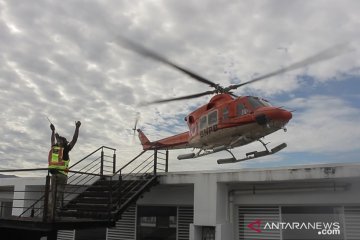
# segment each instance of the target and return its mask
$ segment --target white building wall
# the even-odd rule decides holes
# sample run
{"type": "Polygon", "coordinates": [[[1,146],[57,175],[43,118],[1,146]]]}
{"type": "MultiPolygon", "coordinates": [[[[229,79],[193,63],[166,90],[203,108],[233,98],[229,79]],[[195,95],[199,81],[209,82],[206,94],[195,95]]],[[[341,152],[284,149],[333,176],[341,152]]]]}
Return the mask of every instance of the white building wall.
{"type": "MultiPolygon", "coordinates": [[[[190,228],[190,240],[202,240],[202,227],[215,227],[215,240],[224,240],[233,239],[237,228],[235,219],[237,206],[260,206],[271,205],[275,206],[294,205],[323,205],[360,206],[360,164],[343,165],[339,164],[331,165],[306,166],[272,169],[254,169],[219,171],[197,172],[165,173],[159,177],[160,184],[152,188],[149,192],[145,192],[136,204],[141,205],[176,206],[194,206],[194,221],[190,228]],[[320,185],[325,183],[324,187],[318,187],[319,182],[320,185]],[[258,184],[265,188],[257,188],[258,184]],[[256,186],[252,191],[251,186],[256,186]],[[281,183],[282,189],[278,188],[281,183]],[[301,186],[300,189],[294,186],[301,186]]],[[[15,190],[25,190],[25,186],[40,186],[45,184],[45,178],[31,179],[18,178],[20,179],[2,179],[0,186],[15,186],[15,190]]],[[[17,201],[17,205],[25,204],[17,201]]]]}
{"type": "Polygon", "coordinates": [[[234,189],[232,193],[234,204],[243,205],[318,205],[334,205],[338,204],[347,205],[360,205],[360,178],[358,179],[350,179],[346,182],[350,185],[346,188],[336,187],[336,180],[334,188],[311,188],[311,183],[308,184],[310,188],[295,190],[297,188],[291,189],[292,183],[288,182],[288,189],[280,191],[278,190],[271,190],[263,191],[255,189],[255,192],[238,190],[234,189]]]}

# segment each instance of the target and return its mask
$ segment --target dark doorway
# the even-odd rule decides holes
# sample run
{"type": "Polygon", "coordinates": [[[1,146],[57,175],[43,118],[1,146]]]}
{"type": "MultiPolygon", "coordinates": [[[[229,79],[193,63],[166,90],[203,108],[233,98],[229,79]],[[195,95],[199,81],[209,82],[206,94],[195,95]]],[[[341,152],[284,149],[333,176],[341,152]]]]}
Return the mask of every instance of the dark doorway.
{"type": "Polygon", "coordinates": [[[211,226],[206,226],[202,227],[202,238],[200,239],[205,240],[215,240],[215,227],[211,226]]]}
{"type": "Polygon", "coordinates": [[[89,229],[82,229],[76,230],[75,236],[75,240],[102,240],[106,239],[106,228],[93,228],[89,229]]]}
{"type": "Polygon", "coordinates": [[[149,206],[138,206],[137,219],[138,219],[137,230],[137,240],[176,240],[176,233],[177,221],[176,223],[177,215],[177,207],[171,207],[149,206]]]}

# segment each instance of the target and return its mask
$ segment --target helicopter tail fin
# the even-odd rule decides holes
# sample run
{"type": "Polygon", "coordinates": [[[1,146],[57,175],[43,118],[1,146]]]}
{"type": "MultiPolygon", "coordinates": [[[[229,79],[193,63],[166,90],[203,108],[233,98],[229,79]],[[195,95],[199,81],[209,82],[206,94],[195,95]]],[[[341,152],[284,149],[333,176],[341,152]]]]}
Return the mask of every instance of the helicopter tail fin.
{"type": "Polygon", "coordinates": [[[142,131],[143,130],[137,129],[138,133],[138,136],[140,141],[142,145],[144,150],[152,149],[151,148],[152,145],[150,141],[142,131]]]}

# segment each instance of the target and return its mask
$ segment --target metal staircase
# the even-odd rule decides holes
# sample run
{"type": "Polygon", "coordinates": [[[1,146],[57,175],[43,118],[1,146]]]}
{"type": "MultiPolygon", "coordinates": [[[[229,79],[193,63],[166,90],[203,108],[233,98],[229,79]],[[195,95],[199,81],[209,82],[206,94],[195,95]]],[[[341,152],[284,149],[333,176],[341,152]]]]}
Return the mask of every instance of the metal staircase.
{"type": "Polygon", "coordinates": [[[91,219],[108,220],[110,225],[114,224],[120,218],[122,213],[132,204],[136,202],[139,197],[146,191],[150,190],[150,188],[158,183],[157,178],[157,174],[159,170],[167,172],[168,156],[168,152],[164,153],[156,151],[144,151],[128,162],[117,171],[114,169],[116,157],[113,157],[112,165],[113,167],[111,175],[104,174],[105,165],[105,155],[103,150],[102,148],[100,162],[100,176],[96,176],[96,180],[90,185],[78,187],[75,191],[68,191],[64,199],[71,199],[64,203],[62,208],[57,209],[58,216],[63,217],[82,219],[91,219]]]}
{"type": "Polygon", "coordinates": [[[78,196],[69,202],[60,210],[59,215],[63,217],[87,218],[102,219],[108,219],[115,222],[127,208],[130,205],[135,202],[144,192],[148,190],[157,183],[157,176],[151,175],[141,177],[135,177],[138,179],[128,180],[114,180],[106,178],[97,181],[78,196]]]}
{"type": "MultiPolygon", "coordinates": [[[[108,147],[102,146],[73,165],[69,169],[68,179],[64,194],[64,200],[61,208],[49,209],[50,179],[50,173],[47,174],[45,186],[40,190],[29,190],[28,193],[24,193],[24,200],[32,204],[26,204],[28,207],[19,216],[6,219],[0,219],[0,229],[21,229],[28,231],[34,229],[34,226],[45,235],[50,232],[61,230],[79,229],[97,227],[109,227],[114,226],[116,222],[126,210],[129,206],[134,204],[145,192],[150,190],[154,185],[158,184],[158,172],[168,172],[168,152],[152,151],[144,151],[131,160],[122,165],[116,161],[116,150],[108,147]],[[28,196],[36,196],[37,194],[39,198],[29,199],[28,196]],[[49,211],[56,212],[52,216],[49,211]],[[39,192],[44,194],[39,196],[39,192]]],[[[50,169],[45,168],[43,169],[32,169],[10,170],[7,172],[24,171],[47,171],[50,169]]]]}

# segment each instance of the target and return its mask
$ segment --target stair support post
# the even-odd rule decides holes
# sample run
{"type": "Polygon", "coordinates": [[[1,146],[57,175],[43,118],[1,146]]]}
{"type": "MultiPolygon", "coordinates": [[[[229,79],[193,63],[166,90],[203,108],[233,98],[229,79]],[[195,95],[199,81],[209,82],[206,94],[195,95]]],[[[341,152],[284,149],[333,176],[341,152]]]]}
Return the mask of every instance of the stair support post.
{"type": "Polygon", "coordinates": [[[168,162],[169,152],[170,151],[166,150],[166,154],[165,165],[165,172],[168,172],[168,162]]]}
{"type": "Polygon", "coordinates": [[[154,172],[153,173],[155,177],[157,174],[157,150],[154,150],[154,172]]]}
{"type": "Polygon", "coordinates": [[[109,183],[109,194],[108,198],[109,196],[108,201],[108,220],[110,221],[111,214],[112,208],[112,178],[111,176],[109,183]]]}
{"type": "Polygon", "coordinates": [[[100,175],[103,176],[104,161],[104,151],[102,147],[101,153],[101,157],[100,170],[100,175]]]}
{"type": "Polygon", "coordinates": [[[49,200],[50,188],[50,177],[48,174],[46,177],[45,190],[44,201],[43,218],[44,223],[47,219],[48,213],[49,200]]]}
{"type": "Polygon", "coordinates": [[[114,149],[113,158],[113,174],[115,174],[116,170],[116,154],[114,149]]]}
{"type": "Polygon", "coordinates": [[[118,191],[118,195],[117,204],[119,208],[121,205],[121,201],[122,195],[121,191],[122,187],[122,178],[121,169],[119,172],[119,179],[117,191],[118,191]]]}

